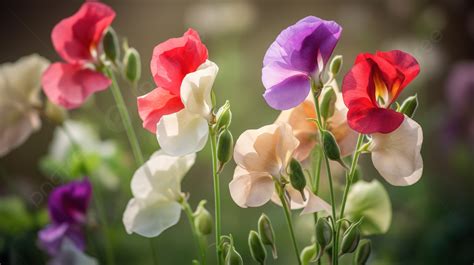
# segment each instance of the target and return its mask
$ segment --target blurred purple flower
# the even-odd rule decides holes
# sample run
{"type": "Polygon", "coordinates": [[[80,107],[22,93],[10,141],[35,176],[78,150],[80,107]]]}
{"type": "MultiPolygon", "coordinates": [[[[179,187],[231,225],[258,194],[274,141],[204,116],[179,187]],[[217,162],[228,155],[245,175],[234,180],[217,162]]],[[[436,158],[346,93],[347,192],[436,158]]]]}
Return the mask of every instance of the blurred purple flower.
{"type": "Polygon", "coordinates": [[[295,24],[282,31],[267,51],[264,58],[262,73],[262,81],[266,89],[263,96],[268,104],[273,108],[280,110],[289,109],[295,107],[304,101],[310,92],[310,78],[318,79],[318,74],[324,67],[328,61],[339,39],[342,29],[340,25],[333,21],[326,21],[313,16],[309,16],[300,20],[295,24]]]}
{"type": "Polygon", "coordinates": [[[58,253],[64,239],[68,237],[79,249],[84,250],[85,246],[85,241],[82,228],[86,220],[87,211],[92,195],[92,186],[87,178],[81,181],[74,181],[56,188],[51,193],[48,200],[48,206],[50,218],[52,223],[38,233],[40,247],[53,256],[58,253]]]}

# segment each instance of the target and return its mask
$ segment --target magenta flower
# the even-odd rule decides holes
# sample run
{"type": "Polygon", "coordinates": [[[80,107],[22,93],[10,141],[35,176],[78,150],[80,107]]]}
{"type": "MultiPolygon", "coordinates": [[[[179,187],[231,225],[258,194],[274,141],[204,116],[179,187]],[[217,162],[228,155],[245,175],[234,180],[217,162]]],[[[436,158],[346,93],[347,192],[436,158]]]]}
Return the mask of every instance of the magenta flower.
{"type": "Polygon", "coordinates": [[[59,251],[63,241],[66,237],[70,240],[82,251],[85,247],[85,241],[82,228],[86,221],[87,210],[92,196],[92,186],[87,178],[82,181],[74,181],[56,188],[51,193],[48,200],[48,208],[51,221],[51,224],[39,232],[39,243],[42,248],[51,255],[56,255],[59,251]]]}
{"type": "Polygon", "coordinates": [[[95,65],[98,58],[98,47],[106,29],[109,27],[115,17],[115,13],[111,8],[104,4],[97,2],[85,2],[75,14],[59,22],[54,28],[51,35],[52,41],[55,49],[65,62],[61,62],[53,63],[45,72],[42,79],[42,85],[45,93],[51,102],[69,109],[80,107],[90,95],[96,92],[104,90],[109,87],[111,81],[103,74],[95,70],[95,65]]]}
{"type": "Polygon", "coordinates": [[[285,110],[295,107],[304,101],[310,92],[310,78],[317,79],[320,72],[324,67],[328,61],[339,39],[342,29],[335,21],[326,21],[313,16],[309,16],[299,21],[295,24],[282,31],[266,52],[263,63],[262,76],[262,81],[266,89],[263,96],[268,104],[273,108],[280,110],[285,110]]]}

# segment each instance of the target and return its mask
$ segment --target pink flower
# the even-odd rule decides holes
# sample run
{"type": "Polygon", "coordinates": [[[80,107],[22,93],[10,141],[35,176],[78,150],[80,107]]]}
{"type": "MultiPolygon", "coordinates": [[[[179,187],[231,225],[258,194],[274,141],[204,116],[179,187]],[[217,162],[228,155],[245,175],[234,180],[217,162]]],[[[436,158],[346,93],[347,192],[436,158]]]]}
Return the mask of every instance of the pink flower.
{"type": "Polygon", "coordinates": [[[98,57],[98,47],[105,31],[110,25],[115,17],[115,13],[111,8],[104,4],[97,2],[85,2],[75,14],[62,20],[54,27],[51,37],[55,49],[65,62],[61,62],[53,63],[45,72],[42,79],[43,90],[51,101],[68,109],[79,108],[92,93],[104,90],[109,87],[111,81],[103,74],[95,70],[95,65],[98,57]]]}

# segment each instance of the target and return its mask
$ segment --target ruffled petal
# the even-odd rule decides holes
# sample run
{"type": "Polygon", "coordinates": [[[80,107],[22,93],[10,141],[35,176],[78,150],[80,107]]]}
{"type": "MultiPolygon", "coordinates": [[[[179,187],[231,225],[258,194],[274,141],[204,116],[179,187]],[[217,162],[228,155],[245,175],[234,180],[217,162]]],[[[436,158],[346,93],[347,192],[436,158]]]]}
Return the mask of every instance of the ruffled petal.
{"type": "Polygon", "coordinates": [[[241,167],[237,166],[235,170],[233,180],[229,184],[230,193],[232,198],[237,205],[243,208],[252,207],[258,207],[263,205],[269,201],[271,197],[274,192],[274,184],[272,178],[267,173],[263,172],[249,172],[241,167]]]}
{"type": "Polygon", "coordinates": [[[372,134],[373,143],[370,148],[372,155],[372,160],[376,169],[390,184],[398,186],[405,186],[414,184],[421,178],[423,169],[423,161],[420,153],[423,137],[421,126],[411,119],[405,116],[405,120],[398,129],[388,134],[372,134]]]}
{"type": "Polygon", "coordinates": [[[51,193],[48,199],[48,207],[51,220],[55,223],[81,224],[85,222],[87,212],[92,196],[92,186],[89,180],[86,178],[83,180],[70,182],[54,189],[51,193]]]}
{"type": "Polygon", "coordinates": [[[80,107],[90,95],[96,92],[105,90],[110,86],[111,80],[101,73],[88,69],[84,68],[80,65],[60,63],[54,63],[45,71],[42,80],[43,89],[50,101],[67,109],[72,109],[80,107]]]}
{"type": "Polygon", "coordinates": [[[268,87],[263,95],[263,96],[267,103],[269,105],[273,108],[279,110],[284,110],[289,109],[295,107],[304,101],[308,95],[310,91],[310,81],[307,75],[298,75],[290,76],[281,82],[271,87],[268,87]]]}
{"type": "Polygon", "coordinates": [[[79,10],[73,15],[60,21],[54,28],[51,36],[54,47],[60,56],[68,63],[74,63],[86,61],[90,61],[94,58],[90,51],[97,48],[103,35],[105,30],[110,26],[115,16],[115,12],[109,7],[103,3],[90,1],[83,4],[79,10]]]}
{"type": "Polygon", "coordinates": [[[158,45],[154,48],[152,58],[150,64],[152,74],[156,84],[166,90],[167,90],[176,95],[180,95],[180,89],[183,78],[189,73],[196,71],[197,68],[207,60],[208,56],[208,52],[206,47],[201,41],[197,32],[190,28],[182,37],[176,38],[172,38],[158,45]]]}
{"type": "Polygon", "coordinates": [[[171,155],[178,156],[188,154],[195,153],[203,149],[207,141],[209,132],[208,121],[201,116],[190,112],[184,109],[179,112],[163,116],[157,125],[157,139],[162,149],[167,153],[171,155]]]}
{"type": "Polygon", "coordinates": [[[164,115],[166,115],[177,112],[184,108],[180,97],[171,93],[167,90],[166,90],[159,87],[146,94],[137,98],[138,113],[143,122],[143,127],[152,133],[156,133],[156,125],[164,115]]]}
{"type": "MultiPolygon", "coordinates": [[[[419,73],[420,69],[419,65],[417,61],[414,57],[409,54],[399,50],[391,50],[393,51],[383,52],[377,51],[376,55],[383,58],[396,68],[397,70],[403,74],[403,81],[400,86],[402,88],[406,87],[419,73]]],[[[400,89],[393,98],[397,98],[402,89],[400,89]]]]}

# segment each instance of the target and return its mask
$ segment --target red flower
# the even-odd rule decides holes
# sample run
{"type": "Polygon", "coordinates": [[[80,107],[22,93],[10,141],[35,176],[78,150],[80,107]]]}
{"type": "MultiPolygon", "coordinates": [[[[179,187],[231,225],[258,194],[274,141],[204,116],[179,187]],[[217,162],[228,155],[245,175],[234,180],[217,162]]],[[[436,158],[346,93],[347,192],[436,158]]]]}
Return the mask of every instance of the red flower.
{"type": "Polygon", "coordinates": [[[97,50],[105,30],[109,27],[115,17],[115,12],[109,7],[104,4],[97,2],[85,2],[75,14],[59,22],[54,28],[51,35],[53,44],[55,49],[66,63],[58,62],[53,64],[45,71],[42,81],[43,88],[45,93],[51,101],[66,108],[70,109],[79,107],[92,93],[104,90],[110,85],[111,81],[104,75],[90,68],[95,64],[98,57],[97,50]]]}
{"type": "Polygon", "coordinates": [[[180,89],[183,78],[189,73],[196,71],[198,67],[206,61],[208,57],[207,49],[201,41],[197,32],[190,28],[182,37],[170,39],[158,45],[154,48],[153,54],[150,65],[152,74],[157,87],[152,91],[145,95],[138,97],[137,102],[139,115],[143,121],[143,127],[151,132],[155,133],[157,124],[163,115],[174,113],[184,108],[180,96],[180,89]]]}
{"type": "Polygon", "coordinates": [[[397,50],[387,52],[378,52],[374,54],[367,53],[358,55],[354,65],[344,78],[342,88],[344,102],[349,110],[347,116],[349,126],[354,130],[364,134],[377,133],[389,133],[395,130],[400,126],[404,119],[404,115],[389,108],[401,92],[419,73],[419,65],[415,58],[404,52],[397,50]]]}

